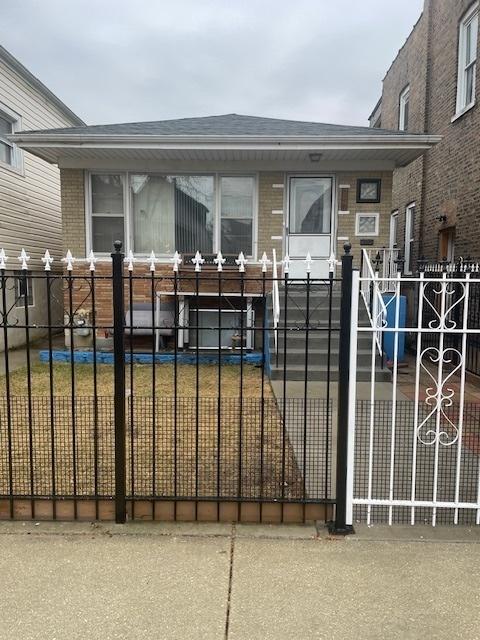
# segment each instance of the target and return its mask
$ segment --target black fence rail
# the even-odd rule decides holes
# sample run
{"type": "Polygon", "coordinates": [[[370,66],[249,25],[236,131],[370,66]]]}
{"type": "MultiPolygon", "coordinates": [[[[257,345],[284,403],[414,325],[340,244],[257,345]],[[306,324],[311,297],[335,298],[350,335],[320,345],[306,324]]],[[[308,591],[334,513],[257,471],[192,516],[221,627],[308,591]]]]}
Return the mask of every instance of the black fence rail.
{"type": "Polygon", "coordinates": [[[316,519],[329,516],[335,503],[337,524],[345,519],[346,437],[346,412],[340,409],[336,477],[332,479],[335,424],[332,403],[334,380],[346,389],[348,370],[352,256],[345,254],[343,280],[330,276],[326,278],[290,278],[288,271],[275,279],[267,260],[245,268],[241,258],[234,264],[203,265],[199,256],[182,264],[177,255],[172,264],[162,264],[154,258],[143,262],[125,258],[118,243],[110,261],[75,261],[67,255],[63,271],[52,271],[47,260],[45,271],[29,271],[25,263],[17,274],[0,268],[1,334],[3,342],[3,369],[0,374],[0,518],[95,519],[157,518],[165,515],[159,503],[170,503],[174,520],[189,500],[196,519],[203,503],[211,503],[220,520],[223,502],[238,506],[239,519],[244,505],[253,504],[274,519],[316,519]],[[312,385],[321,380],[325,393],[314,393],[312,385]],[[286,505],[300,507],[286,513],[286,505]],[[281,509],[272,516],[272,505],[281,509]],[[16,353],[10,348],[24,344],[16,353]]]}

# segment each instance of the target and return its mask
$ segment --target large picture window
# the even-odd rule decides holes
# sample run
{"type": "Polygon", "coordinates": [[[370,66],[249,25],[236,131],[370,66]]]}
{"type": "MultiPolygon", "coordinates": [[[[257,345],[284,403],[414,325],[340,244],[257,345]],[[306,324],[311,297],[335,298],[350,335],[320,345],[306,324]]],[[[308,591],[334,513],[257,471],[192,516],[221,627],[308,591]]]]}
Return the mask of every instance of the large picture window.
{"type": "Polygon", "coordinates": [[[215,254],[220,250],[226,255],[237,256],[242,250],[246,256],[254,256],[254,230],[256,186],[254,176],[190,175],[135,173],[90,173],[90,247],[96,253],[112,253],[114,240],[122,240],[125,252],[131,249],[135,254],[148,255],[152,250],[160,257],[171,257],[176,250],[186,257],[198,251],[205,255],[215,254]]]}
{"type": "Polygon", "coordinates": [[[213,211],[214,195],[214,181],[212,176],[164,176],[137,174],[131,176],[130,183],[132,195],[133,230],[133,245],[135,253],[149,253],[152,249],[155,253],[172,255],[176,249],[181,253],[191,253],[198,250],[203,253],[213,253],[213,231],[214,215],[213,211]]]}

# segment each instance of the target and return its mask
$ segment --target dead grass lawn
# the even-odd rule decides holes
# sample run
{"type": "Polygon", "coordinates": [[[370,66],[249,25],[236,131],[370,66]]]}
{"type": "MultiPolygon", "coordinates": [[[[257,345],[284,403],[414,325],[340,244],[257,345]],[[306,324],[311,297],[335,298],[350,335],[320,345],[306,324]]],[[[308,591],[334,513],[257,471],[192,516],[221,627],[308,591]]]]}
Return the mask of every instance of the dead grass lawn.
{"type": "MultiPolygon", "coordinates": [[[[133,398],[128,392],[125,406],[127,422],[127,485],[129,494],[137,496],[226,497],[242,496],[246,498],[297,498],[301,496],[302,483],[291,445],[284,433],[282,419],[267,377],[264,388],[265,403],[261,404],[261,369],[245,364],[243,384],[244,403],[239,403],[240,369],[235,365],[222,365],[220,413],[218,402],[218,368],[211,365],[199,365],[199,401],[197,410],[195,366],[179,365],[176,409],[173,399],[173,364],[158,364],[155,368],[155,401],[152,397],[152,366],[133,365],[133,398]]],[[[93,395],[93,369],[91,365],[75,365],[75,401],[72,406],[70,366],[61,364],[54,365],[54,394],[52,415],[48,365],[35,363],[32,367],[31,384],[32,398],[29,410],[26,369],[17,370],[10,375],[11,461],[8,446],[8,408],[5,396],[5,376],[0,379],[2,394],[0,401],[0,493],[8,496],[10,483],[9,468],[11,462],[14,494],[30,495],[32,486],[35,495],[52,495],[54,481],[56,495],[112,495],[114,490],[114,447],[113,366],[100,364],[97,368],[97,400],[93,395]]],[[[130,366],[127,365],[126,387],[132,389],[130,366]]]]}

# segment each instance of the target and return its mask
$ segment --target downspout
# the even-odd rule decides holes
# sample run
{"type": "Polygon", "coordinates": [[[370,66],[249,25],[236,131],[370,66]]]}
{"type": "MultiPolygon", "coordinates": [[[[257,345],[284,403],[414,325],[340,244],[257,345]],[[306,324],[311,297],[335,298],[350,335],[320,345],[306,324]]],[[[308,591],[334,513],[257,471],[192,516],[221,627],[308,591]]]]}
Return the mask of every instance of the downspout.
{"type": "MultiPolygon", "coordinates": [[[[425,105],[423,131],[425,133],[429,132],[430,126],[431,83],[432,40],[433,36],[432,4],[432,0],[425,0],[424,7],[424,12],[427,22],[427,38],[426,61],[425,90],[425,96],[424,103],[425,105]]],[[[428,149],[422,157],[422,175],[421,198],[421,209],[419,234],[417,260],[423,255],[425,228],[426,206],[426,191],[427,169],[429,154],[432,151],[428,149]]]]}

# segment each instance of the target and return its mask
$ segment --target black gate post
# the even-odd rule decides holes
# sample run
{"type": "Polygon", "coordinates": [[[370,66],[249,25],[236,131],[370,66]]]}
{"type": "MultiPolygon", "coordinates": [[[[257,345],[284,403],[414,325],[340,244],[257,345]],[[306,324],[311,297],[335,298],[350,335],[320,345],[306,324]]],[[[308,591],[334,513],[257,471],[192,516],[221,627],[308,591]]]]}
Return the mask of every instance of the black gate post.
{"type": "Polygon", "coordinates": [[[329,529],[332,534],[343,535],[354,533],[353,525],[346,525],[347,493],[347,483],[349,415],[350,348],[352,289],[353,261],[350,244],[344,244],[345,253],[342,257],[342,275],[340,313],[339,360],[337,431],[336,487],[336,498],[335,521],[330,524],[329,529]]]}
{"type": "Polygon", "coordinates": [[[114,241],[115,252],[111,254],[112,260],[113,316],[114,374],[114,422],[115,444],[115,523],[125,523],[126,519],[126,441],[125,418],[125,364],[124,341],[125,320],[124,303],[124,286],[123,277],[124,255],[121,251],[122,247],[122,241],[114,241]]]}

